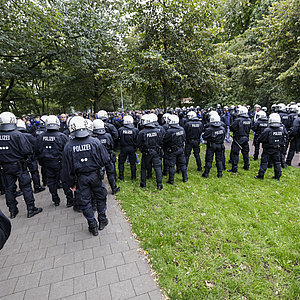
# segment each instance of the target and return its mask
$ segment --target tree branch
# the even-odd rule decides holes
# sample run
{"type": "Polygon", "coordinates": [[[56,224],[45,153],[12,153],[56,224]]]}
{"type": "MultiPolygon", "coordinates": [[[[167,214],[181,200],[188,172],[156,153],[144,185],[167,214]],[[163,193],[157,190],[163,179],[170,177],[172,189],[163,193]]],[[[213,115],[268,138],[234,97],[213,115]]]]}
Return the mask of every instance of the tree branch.
{"type": "Polygon", "coordinates": [[[14,84],[15,80],[15,78],[11,78],[10,81],[9,85],[8,87],[4,93],[0,98],[0,102],[4,101],[8,95],[14,84]]]}

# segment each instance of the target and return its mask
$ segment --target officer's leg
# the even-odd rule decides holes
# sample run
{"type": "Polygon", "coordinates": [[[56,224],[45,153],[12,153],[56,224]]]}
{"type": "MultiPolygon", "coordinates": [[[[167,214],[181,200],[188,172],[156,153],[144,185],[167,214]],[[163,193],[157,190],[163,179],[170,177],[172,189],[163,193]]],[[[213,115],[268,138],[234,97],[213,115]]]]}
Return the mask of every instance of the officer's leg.
{"type": "Polygon", "coordinates": [[[167,162],[166,164],[167,151],[165,147],[163,147],[163,173],[162,171],[163,176],[167,176],[168,175],[167,162]]]}
{"type": "Polygon", "coordinates": [[[10,214],[11,218],[13,218],[17,215],[18,211],[17,205],[18,203],[16,200],[15,194],[16,190],[16,184],[17,176],[13,174],[10,172],[8,173],[5,169],[4,173],[4,177],[5,191],[6,204],[9,209],[10,214]]]}
{"type": "Polygon", "coordinates": [[[200,155],[200,145],[198,143],[194,143],[193,147],[193,151],[194,155],[197,165],[197,169],[198,171],[202,171],[202,167],[200,155]]]}
{"type": "Polygon", "coordinates": [[[268,167],[269,156],[269,152],[265,149],[263,149],[263,152],[261,156],[261,161],[260,168],[258,174],[258,176],[255,176],[255,178],[264,179],[264,175],[268,167]]]}
{"type": "Polygon", "coordinates": [[[92,191],[90,187],[91,176],[94,175],[98,176],[94,172],[94,174],[81,175],[78,177],[78,181],[77,185],[80,196],[78,199],[80,201],[79,204],[85,218],[87,219],[89,231],[94,235],[98,235],[98,225],[96,220],[94,217],[94,213],[93,211],[91,202],[92,198],[92,191]]]}
{"type": "Polygon", "coordinates": [[[63,178],[63,173],[61,168],[60,173],[62,184],[63,190],[65,195],[67,199],[67,202],[66,206],[68,207],[72,207],[74,203],[74,200],[73,193],[68,186],[66,182],[66,180],[67,179],[63,178]]]}
{"type": "Polygon", "coordinates": [[[254,152],[254,160],[257,160],[259,155],[260,143],[258,142],[258,138],[255,137],[254,140],[254,149],[255,147],[254,152]]]}
{"type": "Polygon", "coordinates": [[[281,165],[280,152],[279,150],[276,150],[274,154],[272,155],[274,163],[274,171],[275,175],[276,176],[272,177],[278,180],[280,179],[282,173],[281,169],[281,165]]]}
{"type": "Polygon", "coordinates": [[[141,163],[141,181],[140,186],[142,187],[146,187],[146,167],[148,158],[149,157],[143,154],[142,156],[141,163]]]}
{"type": "Polygon", "coordinates": [[[240,149],[236,142],[233,142],[231,149],[232,157],[232,169],[229,171],[233,171],[231,172],[236,173],[238,169],[239,155],[239,153],[240,149]]]}
{"type": "Polygon", "coordinates": [[[120,189],[117,187],[115,179],[114,172],[110,172],[109,169],[113,169],[113,164],[111,161],[111,166],[110,168],[106,168],[106,172],[108,180],[109,183],[112,191],[112,194],[116,194],[120,189]]]}
{"type": "Polygon", "coordinates": [[[202,173],[202,177],[208,178],[210,170],[211,169],[214,155],[214,151],[212,147],[207,146],[206,150],[205,159],[205,170],[203,174],[202,173]]]}
{"type": "Polygon", "coordinates": [[[22,190],[24,199],[26,203],[28,212],[34,208],[34,198],[31,183],[31,178],[27,169],[25,170],[20,170],[20,172],[18,174],[18,178],[20,189],[22,190]]]}
{"type": "Polygon", "coordinates": [[[152,157],[153,166],[155,171],[156,176],[156,180],[158,189],[162,189],[162,164],[161,157],[158,153],[154,153],[152,157]]]}
{"type": "Polygon", "coordinates": [[[176,161],[176,157],[173,153],[169,153],[168,155],[167,162],[167,166],[169,169],[169,178],[167,182],[168,183],[173,185],[174,184],[175,168],[176,161]]]}
{"type": "Polygon", "coordinates": [[[36,160],[33,160],[28,162],[28,168],[31,175],[32,181],[33,181],[34,191],[37,192],[38,192],[41,187],[40,184],[40,178],[38,170],[38,164],[36,160]]]}
{"type": "Polygon", "coordinates": [[[48,185],[47,184],[47,170],[46,166],[43,166],[42,164],[41,169],[42,181],[44,186],[48,185]]]}
{"type": "Polygon", "coordinates": [[[218,149],[216,150],[215,155],[217,170],[217,177],[220,178],[222,177],[223,163],[223,155],[224,151],[223,147],[225,146],[221,145],[220,145],[218,149]]]}
{"type": "Polygon", "coordinates": [[[291,166],[292,160],[295,154],[296,150],[296,144],[295,139],[292,139],[290,145],[288,153],[286,160],[286,164],[289,166],[291,166]]]}
{"type": "Polygon", "coordinates": [[[191,143],[186,143],[185,148],[186,164],[188,167],[189,159],[191,154],[192,148],[193,148],[191,143]]]}
{"type": "Polygon", "coordinates": [[[186,158],[184,154],[184,152],[182,149],[181,153],[178,154],[177,159],[179,166],[180,169],[182,173],[183,181],[183,182],[187,182],[188,179],[187,174],[187,169],[186,158]]]}
{"type": "Polygon", "coordinates": [[[241,151],[243,156],[244,167],[242,167],[246,170],[249,170],[249,143],[250,142],[246,141],[241,145],[242,147],[241,151]]]}
{"type": "Polygon", "coordinates": [[[127,154],[123,149],[120,151],[118,163],[119,174],[119,178],[120,180],[124,180],[124,164],[126,160],[127,156],[127,154]]]}
{"type": "Polygon", "coordinates": [[[47,166],[46,170],[46,174],[48,183],[49,193],[50,191],[52,198],[53,203],[54,201],[55,206],[58,206],[60,203],[60,199],[57,193],[57,179],[59,176],[59,172],[61,171],[57,168],[52,168],[48,166],[47,166]]]}
{"type": "Polygon", "coordinates": [[[130,151],[129,154],[129,159],[131,171],[131,179],[134,180],[136,179],[136,153],[134,151],[130,151]]]}

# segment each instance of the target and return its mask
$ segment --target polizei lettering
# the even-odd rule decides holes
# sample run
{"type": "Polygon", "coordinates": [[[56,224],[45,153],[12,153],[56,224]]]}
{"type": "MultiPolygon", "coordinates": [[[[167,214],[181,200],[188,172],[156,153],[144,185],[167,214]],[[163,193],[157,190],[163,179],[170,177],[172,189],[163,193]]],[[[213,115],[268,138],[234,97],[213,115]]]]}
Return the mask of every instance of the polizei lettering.
{"type": "Polygon", "coordinates": [[[157,133],[155,132],[151,132],[153,133],[148,133],[146,134],[147,138],[156,137],[157,135],[157,133]]]}
{"type": "Polygon", "coordinates": [[[180,136],[184,134],[184,132],[182,131],[178,131],[177,133],[176,131],[176,136],[180,136]]]}
{"type": "Polygon", "coordinates": [[[192,124],[192,127],[199,127],[201,125],[199,124],[192,124]]]}
{"type": "Polygon", "coordinates": [[[83,145],[73,146],[73,152],[78,152],[87,151],[91,150],[91,145],[89,144],[85,144],[83,145]]]}
{"type": "Polygon", "coordinates": [[[282,136],[282,132],[273,132],[273,135],[276,136],[282,136]]]}
{"type": "Polygon", "coordinates": [[[215,135],[220,135],[224,133],[224,131],[222,130],[218,130],[220,131],[215,131],[215,135]]]}
{"type": "Polygon", "coordinates": [[[10,136],[8,135],[0,135],[0,140],[10,140],[10,136]]]}
{"type": "Polygon", "coordinates": [[[55,137],[53,136],[43,136],[43,141],[51,142],[55,141],[55,137]]]}
{"type": "Polygon", "coordinates": [[[133,134],[132,130],[123,130],[123,134],[125,134],[129,135],[133,134]]]}

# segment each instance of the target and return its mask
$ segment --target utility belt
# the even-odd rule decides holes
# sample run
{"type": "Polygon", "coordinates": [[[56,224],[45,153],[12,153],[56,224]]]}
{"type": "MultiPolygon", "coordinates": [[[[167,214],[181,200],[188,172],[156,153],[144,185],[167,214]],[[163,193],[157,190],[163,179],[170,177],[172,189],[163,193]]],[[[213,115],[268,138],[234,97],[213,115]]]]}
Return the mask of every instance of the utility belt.
{"type": "Polygon", "coordinates": [[[156,153],[159,154],[161,153],[161,148],[159,147],[155,147],[157,148],[142,148],[141,150],[142,154],[147,155],[151,155],[156,153]]]}
{"type": "Polygon", "coordinates": [[[9,166],[13,165],[17,166],[23,170],[23,171],[27,170],[28,164],[26,160],[19,160],[21,161],[13,162],[2,162],[1,165],[3,166],[7,166],[5,165],[9,166]]]}
{"type": "Polygon", "coordinates": [[[85,172],[78,172],[77,171],[76,176],[79,177],[82,175],[86,176],[92,174],[97,174],[100,180],[103,180],[104,178],[105,173],[105,169],[104,167],[100,167],[102,168],[93,171],[85,172]]]}
{"type": "Polygon", "coordinates": [[[195,142],[200,143],[200,139],[190,139],[186,141],[188,142],[186,143],[191,143],[195,142]]]}
{"type": "Polygon", "coordinates": [[[175,152],[176,152],[184,147],[175,145],[167,148],[167,153],[170,153],[168,154],[175,152]]]}

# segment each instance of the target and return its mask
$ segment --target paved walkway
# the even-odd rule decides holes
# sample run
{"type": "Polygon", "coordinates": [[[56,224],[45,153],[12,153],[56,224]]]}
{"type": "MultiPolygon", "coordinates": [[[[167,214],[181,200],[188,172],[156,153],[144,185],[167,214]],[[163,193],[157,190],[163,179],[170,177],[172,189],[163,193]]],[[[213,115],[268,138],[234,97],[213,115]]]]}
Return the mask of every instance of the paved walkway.
{"type": "MultiPolygon", "coordinates": [[[[8,242],[0,252],[0,299],[4,300],[11,299],[41,300],[46,299],[111,299],[162,300],[163,296],[151,275],[151,270],[144,255],[139,252],[138,242],[134,239],[131,233],[131,227],[114,198],[109,191],[108,202],[108,211],[109,225],[94,238],[87,230],[87,224],[82,214],[74,212],[72,208],[65,208],[65,201],[58,207],[53,206],[48,190],[36,195],[36,205],[43,208],[43,212],[30,219],[26,219],[26,210],[23,197],[19,197],[19,214],[12,222],[12,233],[8,242]]],[[[8,216],[8,209],[6,208],[4,196],[0,196],[0,208],[8,216]]],[[[60,189],[59,191],[61,199],[65,199],[60,189]]]]}

